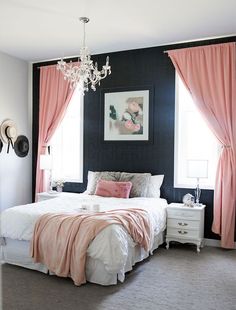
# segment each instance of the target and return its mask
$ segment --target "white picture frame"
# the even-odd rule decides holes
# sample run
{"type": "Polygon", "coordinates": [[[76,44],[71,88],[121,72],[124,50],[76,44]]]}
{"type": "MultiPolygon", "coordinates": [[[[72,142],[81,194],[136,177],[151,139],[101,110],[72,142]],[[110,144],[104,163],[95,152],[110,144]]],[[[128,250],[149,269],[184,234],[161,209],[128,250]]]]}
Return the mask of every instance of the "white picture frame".
{"type": "Polygon", "coordinates": [[[149,141],[149,116],[150,110],[149,101],[150,99],[149,90],[144,89],[144,90],[119,91],[109,92],[104,92],[104,141],[149,141]]]}

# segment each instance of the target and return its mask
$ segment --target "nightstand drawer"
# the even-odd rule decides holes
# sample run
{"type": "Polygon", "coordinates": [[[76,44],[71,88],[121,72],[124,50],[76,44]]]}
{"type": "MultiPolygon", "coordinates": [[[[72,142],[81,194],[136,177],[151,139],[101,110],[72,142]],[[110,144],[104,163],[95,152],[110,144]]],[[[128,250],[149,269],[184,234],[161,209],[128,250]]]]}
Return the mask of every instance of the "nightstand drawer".
{"type": "Polygon", "coordinates": [[[181,238],[199,238],[199,231],[197,230],[189,230],[185,229],[168,227],[167,230],[167,236],[175,236],[181,238]]]}
{"type": "Polygon", "coordinates": [[[177,209],[173,209],[169,208],[167,209],[168,217],[168,218],[185,219],[196,220],[200,220],[201,216],[201,212],[194,210],[181,210],[181,208],[177,209]]]}
{"type": "Polygon", "coordinates": [[[169,227],[187,229],[199,229],[200,227],[200,221],[194,220],[195,221],[189,220],[184,220],[183,218],[179,219],[172,218],[168,218],[167,222],[167,226],[169,227]]]}

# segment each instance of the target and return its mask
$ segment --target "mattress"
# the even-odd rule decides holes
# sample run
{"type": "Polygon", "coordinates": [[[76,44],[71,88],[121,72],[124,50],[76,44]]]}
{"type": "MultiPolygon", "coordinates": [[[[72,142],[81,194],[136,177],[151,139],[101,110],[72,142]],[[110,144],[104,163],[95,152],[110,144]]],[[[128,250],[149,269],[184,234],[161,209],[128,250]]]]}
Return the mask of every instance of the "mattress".
{"type": "MultiPolygon", "coordinates": [[[[41,264],[34,265],[32,260],[29,256],[29,246],[33,233],[35,223],[42,214],[49,213],[72,213],[81,212],[81,208],[86,205],[90,211],[94,205],[99,205],[100,211],[113,210],[117,209],[138,208],[145,209],[148,213],[153,231],[154,238],[152,242],[152,250],[158,247],[163,241],[163,232],[166,226],[166,209],[167,203],[165,199],[149,198],[133,198],[129,199],[111,198],[107,198],[82,194],[69,194],[67,195],[62,195],[56,198],[36,203],[19,206],[7,209],[1,215],[1,236],[6,240],[6,245],[1,247],[2,260],[6,262],[37,270],[44,272],[48,272],[47,268],[41,264]],[[13,250],[19,247],[18,251],[13,250]]],[[[112,284],[116,284],[117,280],[123,281],[125,276],[125,272],[132,269],[132,267],[137,261],[141,261],[149,255],[133,241],[131,237],[121,225],[111,224],[101,231],[91,243],[87,251],[87,256],[86,273],[88,281],[105,285],[112,284]]]]}

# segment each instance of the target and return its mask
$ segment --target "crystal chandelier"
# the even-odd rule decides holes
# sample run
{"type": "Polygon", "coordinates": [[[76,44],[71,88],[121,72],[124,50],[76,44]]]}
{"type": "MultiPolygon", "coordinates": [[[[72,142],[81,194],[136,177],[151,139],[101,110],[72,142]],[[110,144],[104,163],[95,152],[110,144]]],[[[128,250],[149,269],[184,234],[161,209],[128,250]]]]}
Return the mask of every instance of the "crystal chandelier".
{"type": "Polygon", "coordinates": [[[66,63],[62,58],[59,62],[58,60],[57,69],[63,73],[64,79],[70,81],[70,87],[75,88],[78,84],[84,95],[84,91],[89,91],[89,83],[92,90],[96,91],[96,84],[100,85],[100,80],[104,79],[106,76],[111,74],[111,67],[109,64],[109,55],[106,59],[106,64],[102,66],[102,70],[99,72],[97,63],[93,64],[93,60],[91,60],[91,56],[88,49],[85,44],[85,24],[89,22],[89,18],[85,17],[80,17],[79,20],[84,23],[83,34],[83,45],[80,50],[79,59],[79,64],[74,66],[72,62],[66,63]]]}

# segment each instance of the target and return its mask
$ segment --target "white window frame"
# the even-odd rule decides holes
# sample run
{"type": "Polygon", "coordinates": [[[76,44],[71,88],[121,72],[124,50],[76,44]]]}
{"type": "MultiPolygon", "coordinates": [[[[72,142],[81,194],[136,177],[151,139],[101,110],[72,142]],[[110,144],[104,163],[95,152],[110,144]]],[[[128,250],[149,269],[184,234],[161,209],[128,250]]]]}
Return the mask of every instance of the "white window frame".
{"type": "MultiPolygon", "coordinates": [[[[179,100],[178,102],[179,96],[179,80],[181,79],[176,72],[175,85],[175,122],[174,149],[174,188],[187,188],[192,189],[196,188],[197,180],[196,178],[189,178],[189,182],[180,183],[178,180],[178,174],[179,154],[178,150],[179,146],[179,100]]],[[[214,189],[214,184],[204,184],[204,180],[200,178],[200,187],[203,189],[214,189]]],[[[220,143],[219,143],[217,152],[219,157],[220,153],[220,143]]]]}
{"type": "Polygon", "coordinates": [[[68,180],[68,182],[81,183],[83,183],[83,162],[84,141],[83,138],[84,140],[84,96],[82,92],[80,94],[80,117],[79,121],[80,125],[80,161],[79,168],[80,170],[79,175],[77,180],[68,180]]]}
{"type": "MultiPolygon", "coordinates": [[[[80,100],[78,105],[78,109],[80,109],[79,113],[80,117],[78,120],[79,124],[79,142],[80,146],[79,150],[80,156],[79,167],[79,171],[78,178],[70,178],[62,176],[60,179],[62,179],[66,182],[81,183],[83,183],[83,159],[84,145],[83,141],[84,133],[84,97],[81,91],[80,93],[80,100]]],[[[52,174],[52,178],[54,178],[53,182],[55,179],[53,176],[53,172],[52,174]]],[[[52,162],[53,160],[53,155],[52,157],[52,162]]],[[[78,89],[79,91],[79,86],[78,89]]]]}

